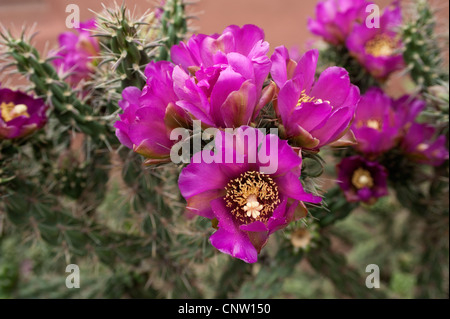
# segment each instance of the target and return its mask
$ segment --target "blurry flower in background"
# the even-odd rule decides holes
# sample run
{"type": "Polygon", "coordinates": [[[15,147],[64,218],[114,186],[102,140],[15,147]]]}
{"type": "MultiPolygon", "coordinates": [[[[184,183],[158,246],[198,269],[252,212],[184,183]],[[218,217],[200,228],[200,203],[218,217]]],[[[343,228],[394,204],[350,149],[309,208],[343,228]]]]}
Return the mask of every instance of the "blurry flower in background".
{"type": "Polygon", "coordinates": [[[400,149],[409,157],[416,162],[433,165],[438,165],[442,164],[444,160],[448,158],[448,152],[446,148],[446,136],[436,136],[436,128],[429,124],[422,124],[417,122],[420,112],[425,109],[426,103],[423,101],[408,95],[403,96],[395,101],[384,93],[380,88],[371,88],[362,96],[357,108],[355,118],[351,128],[357,141],[355,149],[364,154],[366,157],[374,159],[386,152],[400,145],[400,149]]]}
{"type": "Polygon", "coordinates": [[[164,7],[166,3],[166,0],[160,0],[159,3],[159,5],[154,9],[156,19],[158,19],[160,21],[164,13],[164,7]]]}
{"type": "Polygon", "coordinates": [[[372,87],[362,96],[355,113],[355,117],[351,127],[357,141],[356,149],[361,152],[369,156],[377,156],[393,148],[397,143],[400,136],[401,121],[405,121],[397,115],[393,105],[394,101],[379,88],[372,87]]]}
{"type": "Polygon", "coordinates": [[[313,230],[305,228],[298,228],[290,234],[290,238],[292,246],[293,246],[295,251],[302,250],[308,250],[315,234],[313,234],[313,230]]]}
{"type": "Polygon", "coordinates": [[[355,57],[363,67],[364,66],[371,75],[379,80],[384,80],[392,73],[405,67],[401,49],[402,45],[399,33],[402,22],[402,15],[400,5],[396,0],[392,5],[386,8],[380,18],[379,27],[368,27],[365,23],[355,26],[353,30],[346,40],[346,45],[351,55],[355,57]]]}
{"type": "Polygon", "coordinates": [[[80,83],[84,79],[88,79],[94,71],[96,62],[95,58],[99,56],[100,46],[97,38],[92,36],[92,31],[96,29],[96,22],[94,18],[85,22],[81,23],[79,28],[76,28],[77,33],[69,32],[62,33],[59,37],[59,44],[60,48],[56,51],[50,53],[49,55],[56,58],[52,61],[59,72],[70,73],[70,75],[67,80],[74,87],[80,83]]]}
{"type": "Polygon", "coordinates": [[[42,99],[36,99],[19,91],[15,91],[5,88],[0,88],[0,139],[14,139],[24,137],[43,127],[47,121],[46,113],[47,107],[42,99]]]}
{"type": "Polygon", "coordinates": [[[411,160],[420,163],[436,166],[442,165],[449,157],[449,153],[446,146],[447,143],[445,135],[436,136],[436,129],[432,126],[428,124],[413,123],[408,130],[403,139],[400,146],[401,148],[411,160]]]}
{"type": "Polygon", "coordinates": [[[316,35],[320,36],[327,42],[333,45],[339,45],[344,44],[348,36],[352,30],[355,24],[364,22],[366,15],[366,6],[371,3],[364,0],[327,0],[319,2],[316,6],[316,20],[309,18],[308,21],[308,27],[309,31],[316,35]]]}
{"type": "Polygon", "coordinates": [[[342,161],[337,165],[338,175],[338,181],[339,185],[344,192],[347,201],[352,202],[356,202],[361,201],[372,205],[378,198],[388,194],[387,183],[387,171],[383,166],[376,162],[369,161],[358,155],[342,159],[342,161]]]}
{"type": "Polygon", "coordinates": [[[176,141],[170,140],[170,134],[171,130],[177,127],[189,127],[190,120],[186,112],[176,105],[178,98],[173,89],[173,83],[172,78],[173,66],[170,62],[164,61],[152,62],[148,64],[145,70],[145,74],[147,78],[147,82],[142,91],[135,87],[129,87],[123,90],[122,95],[123,99],[119,102],[119,106],[123,109],[123,114],[119,115],[120,119],[115,124],[117,137],[122,144],[142,155],[148,158],[148,163],[165,162],[170,161],[170,150],[176,141]]]}
{"type": "Polygon", "coordinates": [[[182,42],[171,48],[171,58],[176,65],[173,76],[174,80],[174,88],[180,100],[177,104],[188,112],[196,119],[200,120],[207,126],[222,128],[229,127],[237,127],[250,124],[258,115],[262,107],[272,99],[274,92],[274,85],[270,84],[263,89],[264,83],[270,71],[271,62],[267,55],[269,44],[264,41],[264,31],[253,25],[245,25],[241,28],[232,24],[226,28],[222,34],[208,35],[200,34],[192,36],[187,43],[182,42]]]}
{"type": "Polygon", "coordinates": [[[405,95],[394,101],[393,100],[392,106],[397,117],[399,125],[404,132],[408,131],[410,126],[415,122],[417,118],[420,114],[426,107],[426,102],[415,97],[411,95],[405,95]]]}
{"type": "Polygon", "coordinates": [[[350,83],[348,72],[340,67],[329,67],[320,74],[319,79],[315,81],[316,68],[319,54],[317,50],[307,51],[297,63],[290,58],[288,50],[284,47],[277,47],[271,58],[272,62],[271,75],[279,90],[278,97],[274,104],[277,114],[280,118],[287,137],[297,146],[309,149],[316,149],[339,140],[347,132],[360,97],[358,87],[350,83]]]}
{"type": "Polygon", "coordinates": [[[222,252],[243,260],[248,263],[255,263],[259,253],[272,233],[287,226],[290,222],[303,217],[296,216],[296,209],[300,207],[303,212],[304,202],[320,203],[321,198],[305,192],[299,179],[302,160],[285,141],[272,134],[265,135],[257,129],[250,127],[242,127],[232,134],[218,130],[215,139],[215,154],[208,150],[204,150],[194,155],[189,165],[182,170],[179,179],[179,187],[182,195],[187,201],[187,210],[194,214],[218,221],[218,229],[210,238],[211,244],[222,252]],[[269,166],[278,163],[276,171],[269,171],[267,164],[260,161],[262,152],[269,157],[269,166]],[[246,142],[249,136],[256,137],[257,146],[246,142]],[[208,163],[204,159],[213,156],[219,156],[218,160],[208,163]],[[225,160],[225,154],[233,154],[232,164],[225,160]],[[238,154],[243,156],[243,162],[237,159],[238,154]],[[271,151],[276,144],[275,152],[271,151]],[[265,153],[270,148],[270,154],[265,153]],[[251,160],[252,156],[256,161],[251,160]]]}

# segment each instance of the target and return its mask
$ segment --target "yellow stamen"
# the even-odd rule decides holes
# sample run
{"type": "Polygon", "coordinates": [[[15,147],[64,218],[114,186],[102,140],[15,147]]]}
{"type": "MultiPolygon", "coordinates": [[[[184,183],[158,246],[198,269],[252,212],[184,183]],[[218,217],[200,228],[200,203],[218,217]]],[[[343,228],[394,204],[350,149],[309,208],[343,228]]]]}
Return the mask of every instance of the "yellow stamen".
{"type": "Polygon", "coordinates": [[[379,130],[381,129],[381,125],[380,121],[373,119],[367,121],[366,126],[374,129],[379,130]]]}
{"type": "Polygon", "coordinates": [[[6,122],[8,122],[20,116],[25,116],[28,118],[31,116],[27,113],[28,109],[26,105],[22,104],[15,105],[14,103],[10,102],[8,103],[2,102],[0,106],[1,114],[2,119],[6,122]]]}
{"type": "Polygon", "coordinates": [[[391,56],[396,48],[396,42],[390,37],[384,34],[381,34],[376,36],[365,44],[365,49],[366,53],[371,55],[375,57],[386,56],[391,56]]]}
{"type": "Polygon", "coordinates": [[[380,120],[374,119],[370,119],[366,121],[361,120],[357,121],[356,124],[357,128],[366,127],[367,127],[380,131],[382,130],[382,123],[380,120]]]}
{"type": "Polygon", "coordinates": [[[416,151],[422,152],[429,148],[429,145],[424,143],[422,143],[418,145],[416,149],[418,150],[416,151]]]}
{"type": "Polygon", "coordinates": [[[312,102],[316,104],[320,104],[325,102],[329,104],[330,104],[330,102],[326,100],[324,102],[322,99],[318,99],[314,97],[311,97],[305,93],[307,91],[303,90],[301,93],[300,97],[296,106],[300,106],[302,103],[307,102],[312,102]]]}
{"type": "Polygon", "coordinates": [[[361,189],[366,187],[370,188],[373,187],[374,183],[373,184],[373,179],[371,176],[370,172],[362,168],[358,168],[358,169],[354,171],[352,178],[352,183],[357,189],[361,189]]]}

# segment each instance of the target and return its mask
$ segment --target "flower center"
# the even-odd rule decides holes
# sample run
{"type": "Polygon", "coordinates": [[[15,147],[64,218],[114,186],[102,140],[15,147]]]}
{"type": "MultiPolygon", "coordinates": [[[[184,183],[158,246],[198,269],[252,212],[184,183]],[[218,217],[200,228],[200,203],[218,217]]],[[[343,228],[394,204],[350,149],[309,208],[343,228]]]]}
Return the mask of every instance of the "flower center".
{"type": "Polygon", "coordinates": [[[91,41],[90,39],[91,37],[90,36],[83,33],[79,37],[77,45],[78,48],[83,50],[89,54],[94,57],[98,55],[98,53],[94,45],[91,41]]]}
{"type": "Polygon", "coordinates": [[[226,206],[230,208],[235,219],[243,224],[247,224],[256,221],[266,222],[273,212],[276,207],[280,202],[277,185],[269,175],[253,171],[249,171],[242,174],[237,178],[229,182],[225,188],[226,192],[225,198],[226,206]]]}
{"type": "Polygon", "coordinates": [[[380,121],[373,119],[369,120],[368,120],[366,124],[367,127],[372,128],[379,131],[381,129],[381,125],[380,121]]]}
{"type": "Polygon", "coordinates": [[[299,248],[306,248],[309,244],[310,243],[312,238],[311,233],[309,230],[302,228],[298,228],[291,236],[291,242],[294,247],[299,248]]]}
{"type": "Polygon", "coordinates": [[[380,120],[374,119],[370,119],[366,121],[361,120],[357,122],[357,128],[366,127],[367,127],[380,131],[382,130],[382,125],[380,120]]]}
{"type": "Polygon", "coordinates": [[[386,56],[390,56],[393,54],[395,47],[396,49],[396,44],[394,40],[388,36],[387,35],[381,34],[382,35],[377,35],[372,39],[368,41],[365,45],[365,49],[366,53],[371,55],[375,57],[386,56]]]}
{"type": "Polygon", "coordinates": [[[417,151],[421,152],[426,151],[429,147],[429,145],[424,143],[422,143],[418,145],[416,149],[417,149],[417,151]]]}
{"type": "Polygon", "coordinates": [[[373,187],[374,183],[373,184],[373,179],[371,176],[370,172],[362,168],[358,168],[358,169],[354,171],[352,178],[352,183],[357,189],[361,189],[366,187],[370,188],[373,187]]]}
{"type": "Polygon", "coordinates": [[[30,116],[27,111],[29,110],[25,104],[19,104],[15,105],[14,103],[10,102],[8,103],[2,102],[0,106],[1,114],[1,116],[5,122],[8,122],[20,116],[26,116],[28,119],[30,116]]]}
{"type": "Polygon", "coordinates": [[[326,101],[321,100],[323,99],[318,99],[314,97],[311,97],[305,93],[307,91],[303,90],[301,93],[300,97],[296,106],[300,106],[302,103],[307,102],[312,102],[316,104],[324,103],[325,102],[329,104],[330,104],[330,102],[326,100],[326,101]]]}

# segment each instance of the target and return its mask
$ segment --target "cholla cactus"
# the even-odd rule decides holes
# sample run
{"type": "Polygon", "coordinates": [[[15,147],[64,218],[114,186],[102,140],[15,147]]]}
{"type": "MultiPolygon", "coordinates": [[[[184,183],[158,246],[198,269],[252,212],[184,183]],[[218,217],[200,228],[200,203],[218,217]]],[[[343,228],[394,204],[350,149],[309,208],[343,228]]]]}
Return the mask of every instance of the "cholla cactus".
{"type": "Polygon", "coordinates": [[[100,65],[106,64],[107,70],[103,78],[97,78],[97,87],[102,86],[106,83],[113,86],[115,82],[121,82],[118,88],[122,89],[128,86],[142,87],[145,82],[145,77],[143,74],[143,70],[148,63],[156,58],[156,49],[160,41],[152,29],[156,27],[154,12],[148,12],[137,18],[133,17],[123,4],[120,8],[116,5],[115,9],[109,9],[104,6],[104,12],[97,14],[98,33],[96,34],[100,39],[103,49],[100,65]]]}
{"type": "Polygon", "coordinates": [[[441,26],[437,24],[435,14],[438,9],[431,6],[427,1],[418,0],[409,2],[409,12],[411,17],[409,21],[405,22],[402,28],[402,36],[404,44],[403,55],[405,62],[407,65],[407,70],[411,77],[418,86],[417,91],[422,94],[427,99],[428,105],[426,111],[423,115],[427,118],[429,122],[433,123],[446,133],[448,125],[449,86],[448,65],[445,65],[445,54],[448,54],[448,35],[448,26],[446,31],[440,31],[441,26]]]}
{"type": "MultiPolygon", "coordinates": [[[[50,105],[49,120],[44,130],[38,132],[25,141],[1,140],[1,210],[5,212],[10,222],[33,238],[41,238],[52,246],[61,248],[65,254],[67,262],[83,256],[96,259],[114,269],[122,267],[129,276],[154,282],[148,291],[154,291],[153,297],[178,297],[199,296],[198,288],[193,284],[195,275],[189,267],[189,263],[201,261],[212,254],[212,250],[204,243],[207,238],[200,229],[209,228],[209,223],[185,223],[184,217],[179,213],[181,206],[174,173],[167,167],[157,171],[143,170],[141,158],[121,147],[116,155],[110,151],[117,149],[117,140],[111,127],[123,87],[131,85],[142,87],[146,81],[142,71],[148,62],[156,59],[159,33],[151,28],[159,27],[159,23],[152,22],[153,13],[148,13],[137,19],[132,18],[124,6],[109,10],[97,17],[99,38],[102,45],[101,55],[93,79],[73,89],[65,80],[70,74],[58,74],[51,62],[52,58],[42,58],[24,32],[18,40],[6,30],[2,31],[2,49],[6,67],[14,68],[13,72],[25,75],[31,82],[30,91],[43,98],[50,105]],[[108,225],[111,215],[103,213],[100,205],[104,202],[109,186],[112,164],[119,164],[124,169],[120,179],[121,192],[116,190],[115,196],[126,196],[108,200],[114,203],[117,221],[108,225]],[[128,228],[119,223],[129,219],[128,228]],[[175,229],[169,225],[185,225],[175,229]],[[171,283],[161,288],[161,282],[171,283]],[[185,287],[189,281],[193,287],[185,287]]],[[[122,279],[113,277],[110,281],[122,279]]]]}
{"type": "Polygon", "coordinates": [[[442,40],[448,42],[448,35],[440,34],[436,31],[437,26],[434,11],[428,2],[423,0],[418,0],[409,2],[409,11],[411,15],[410,21],[404,23],[402,30],[402,37],[404,45],[403,52],[403,56],[408,69],[411,76],[416,83],[423,88],[439,85],[443,81],[448,81],[448,69],[446,73],[443,63],[442,40]]]}
{"type": "MultiPolygon", "coordinates": [[[[31,84],[26,93],[42,98],[49,106],[47,124],[27,134],[0,140],[0,261],[0,296],[11,293],[18,282],[25,282],[18,296],[176,298],[264,298],[292,296],[285,286],[304,270],[301,261],[308,261],[307,274],[313,273],[333,287],[334,296],[360,298],[396,297],[389,289],[371,290],[364,285],[363,270],[343,253],[349,242],[342,224],[368,210],[370,232],[359,226],[357,239],[371,237],[375,229],[384,236],[375,244],[390,251],[405,249],[413,238],[417,244],[417,232],[409,237],[409,229],[422,227],[421,240],[436,248],[436,253],[426,250],[421,259],[418,280],[422,296],[445,295],[440,264],[446,246],[440,237],[447,229],[442,220],[449,217],[442,196],[448,189],[448,168],[441,164],[448,158],[443,137],[434,139],[428,126],[414,122],[425,103],[404,99],[395,102],[368,94],[362,101],[359,92],[383,83],[352,57],[340,41],[340,47],[327,49],[325,64],[340,65],[352,70],[335,67],[316,70],[315,64],[324,57],[313,49],[299,58],[281,47],[269,58],[269,44],[264,38],[263,30],[254,25],[228,26],[221,34],[192,36],[187,43],[180,43],[188,31],[187,1],[167,0],[155,11],[135,17],[124,6],[106,7],[96,16],[94,32],[99,45],[95,68],[76,84],[70,81],[71,72],[52,63],[54,56],[43,58],[24,34],[18,39],[3,29],[1,47],[6,66],[27,77],[31,84]],[[37,258],[40,265],[48,266],[50,259],[58,268],[75,262],[88,272],[85,289],[70,294],[53,279],[41,285],[35,280],[20,280],[22,275],[10,270],[18,265],[19,256],[5,253],[12,245],[27,246],[31,240],[41,246],[39,239],[55,248],[37,258]],[[329,178],[336,172],[328,165],[336,154],[325,147],[356,145],[364,141],[380,141],[368,145],[377,151],[368,153],[365,147],[341,150],[340,155],[358,155],[358,161],[347,161],[339,176],[350,196],[344,197],[341,188],[330,185],[329,178]],[[256,163],[223,160],[220,156],[228,151],[251,159],[252,145],[246,145],[246,134],[253,132],[258,142],[254,150],[279,163],[274,172],[259,159],[256,163]],[[183,145],[189,145],[189,165],[171,163],[169,152],[176,141],[168,138],[180,126],[188,134],[183,145]],[[412,212],[405,231],[397,235],[397,211],[400,204],[412,212]],[[385,195],[395,189],[398,201],[385,207],[385,195]],[[281,135],[262,134],[261,128],[279,128],[281,135]],[[418,166],[412,159],[439,165],[435,168],[418,166]],[[356,109],[367,104],[376,105],[355,115],[356,109]],[[207,123],[196,134],[195,120],[207,123]],[[216,128],[214,144],[207,128],[216,128]],[[195,146],[198,135],[209,136],[195,146]],[[405,246],[392,248],[388,245],[393,241],[405,246]],[[387,131],[392,119],[396,132],[387,131]],[[222,143],[227,136],[233,138],[232,144],[222,143]],[[210,154],[221,161],[209,163],[210,154]],[[427,269],[432,269],[432,279],[428,280],[427,269]]],[[[2,116],[7,123],[15,116],[27,117],[26,107],[9,102],[2,104],[2,116]]],[[[441,108],[449,90],[434,91],[424,82],[424,96],[441,108]]],[[[350,29],[354,27],[353,14],[347,20],[350,29]]],[[[389,274],[381,280],[386,288],[389,283],[389,274]]],[[[390,257],[383,249],[382,260],[390,257]]]]}

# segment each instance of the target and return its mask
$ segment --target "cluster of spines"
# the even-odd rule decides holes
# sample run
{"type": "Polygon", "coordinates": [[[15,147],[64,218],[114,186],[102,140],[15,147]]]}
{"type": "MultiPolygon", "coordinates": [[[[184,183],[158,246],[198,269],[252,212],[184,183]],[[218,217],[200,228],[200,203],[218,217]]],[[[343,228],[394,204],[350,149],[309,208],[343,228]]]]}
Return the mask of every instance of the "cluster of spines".
{"type": "Polygon", "coordinates": [[[120,90],[128,86],[135,86],[141,89],[145,83],[144,68],[150,61],[156,59],[157,48],[160,44],[153,31],[155,24],[154,12],[148,12],[138,18],[132,17],[126,7],[123,5],[120,7],[116,6],[114,10],[104,7],[104,13],[96,13],[98,30],[96,31],[95,36],[99,37],[102,48],[102,54],[99,66],[106,65],[107,67],[104,78],[100,78],[96,81],[98,88],[105,88],[120,90]],[[113,73],[113,77],[109,76],[113,73]]]}
{"type": "Polygon", "coordinates": [[[443,40],[437,32],[436,27],[435,14],[427,1],[423,0],[413,1],[413,18],[402,26],[401,32],[403,43],[403,55],[407,69],[415,83],[422,88],[430,87],[435,85],[439,85],[444,81],[448,81],[448,73],[443,66],[442,49],[442,42],[443,40]]]}

